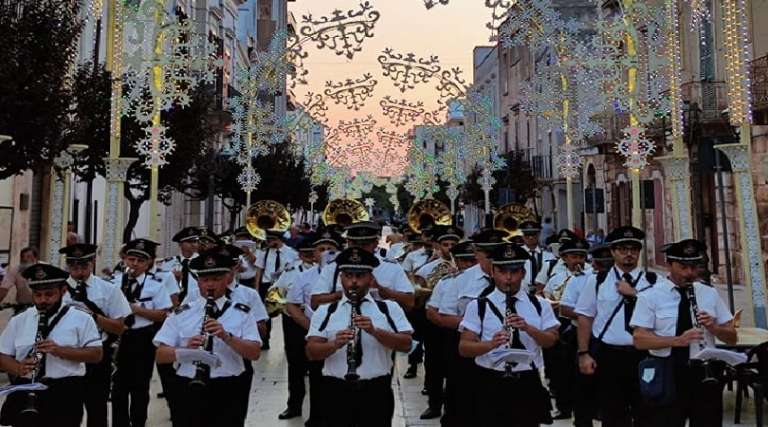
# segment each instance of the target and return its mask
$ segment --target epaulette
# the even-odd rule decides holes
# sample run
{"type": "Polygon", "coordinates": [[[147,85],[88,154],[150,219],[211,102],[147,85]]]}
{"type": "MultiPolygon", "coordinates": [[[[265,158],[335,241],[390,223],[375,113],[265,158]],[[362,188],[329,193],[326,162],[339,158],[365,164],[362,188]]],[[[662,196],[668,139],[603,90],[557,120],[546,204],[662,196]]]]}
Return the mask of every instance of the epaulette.
{"type": "Polygon", "coordinates": [[[246,313],[247,313],[251,311],[251,307],[245,304],[241,303],[236,303],[233,307],[246,313]]]}
{"type": "Polygon", "coordinates": [[[398,263],[394,260],[388,258],[379,259],[381,260],[381,261],[394,264],[396,264],[398,263]]]}
{"type": "Polygon", "coordinates": [[[78,310],[89,315],[92,313],[83,307],[77,304],[67,304],[70,308],[78,310]]]}
{"type": "Polygon", "coordinates": [[[296,267],[297,266],[293,265],[289,267],[284,270],[284,272],[292,271],[296,269],[296,267]]]}
{"type": "Polygon", "coordinates": [[[171,256],[173,257],[168,257],[160,261],[162,263],[164,263],[172,261],[175,257],[171,256]]]}
{"type": "Polygon", "coordinates": [[[181,305],[177,307],[173,310],[174,314],[178,314],[177,315],[185,311],[190,308],[190,305],[185,303],[186,304],[181,304],[181,305]]]}

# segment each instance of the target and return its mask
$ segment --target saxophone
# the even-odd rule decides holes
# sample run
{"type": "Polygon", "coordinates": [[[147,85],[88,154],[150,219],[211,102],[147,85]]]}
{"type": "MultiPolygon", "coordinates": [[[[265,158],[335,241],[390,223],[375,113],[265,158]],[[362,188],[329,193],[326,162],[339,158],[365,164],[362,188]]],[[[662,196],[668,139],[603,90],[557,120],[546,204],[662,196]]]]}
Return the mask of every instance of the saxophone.
{"type": "MultiPolygon", "coordinates": [[[[45,364],[45,354],[41,352],[37,349],[39,343],[46,339],[46,331],[48,327],[48,312],[40,310],[38,312],[38,321],[37,330],[35,338],[35,346],[32,351],[32,355],[35,365],[32,371],[31,382],[34,383],[40,380],[39,376],[42,364],[45,364]]],[[[19,413],[24,417],[36,417],[39,413],[37,406],[37,393],[34,391],[27,392],[24,406],[19,413]]]]}
{"type": "Polygon", "coordinates": [[[354,325],[354,318],[360,315],[360,305],[359,296],[355,290],[349,290],[349,299],[351,303],[351,311],[349,329],[353,331],[354,335],[354,339],[347,344],[346,354],[347,364],[347,372],[344,377],[346,381],[353,382],[359,380],[359,374],[357,374],[358,365],[357,364],[357,346],[361,338],[361,331],[354,325]]]}
{"type": "MultiPolygon", "coordinates": [[[[205,329],[205,323],[211,318],[215,317],[215,299],[213,290],[212,289],[208,291],[206,298],[205,311],[202,321],[201,328],[201,334],[203,337],[203,341],[199,348],[212,353],[213,349],[213,338],[205,329]]],[[[196,369],[195,376],[189,383],[190,387],[195,388],[204,388],[207,384],[210,377],[210,366],[200,362],[195,363],[196,369]]]]}

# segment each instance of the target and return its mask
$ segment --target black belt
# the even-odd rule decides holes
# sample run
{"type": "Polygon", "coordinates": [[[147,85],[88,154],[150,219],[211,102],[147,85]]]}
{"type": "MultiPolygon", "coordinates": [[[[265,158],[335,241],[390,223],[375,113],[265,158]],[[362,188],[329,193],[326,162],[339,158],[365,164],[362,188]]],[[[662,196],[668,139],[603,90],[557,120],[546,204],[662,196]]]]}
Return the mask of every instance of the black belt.
{"type": "Polygon", "coordinates": [[[605,349],[611,350],[619,352],[636,352],[640,351],[635,347],[631,345],[613,345],[602,342],[600,342],[600,346],[605,349]]]}
{"type": "Polygon", "coordinates": [[[392,379],[390,375],[381,376],[369,379],[362,379],[352,382],[342,379],[330,376],[323,376],[324,379],[328,381],[343,384],[373,385],[378,385],[383,384],[389,386],[391,385],[391,381],[392,379]]]}
{"type": "MultiPolygon", "coordinates": [[[[500,371],[483,367],[478,365],[479,371],[483,375],[495,377],[500,378],[505,378],[505,371],[500,371]]],[[[539,375],[539,371],[534,369],[530,369],[522,371],[513,371],[514,376],[510,379],[517,379],[527,377],[534,377],[539,375]]]]}

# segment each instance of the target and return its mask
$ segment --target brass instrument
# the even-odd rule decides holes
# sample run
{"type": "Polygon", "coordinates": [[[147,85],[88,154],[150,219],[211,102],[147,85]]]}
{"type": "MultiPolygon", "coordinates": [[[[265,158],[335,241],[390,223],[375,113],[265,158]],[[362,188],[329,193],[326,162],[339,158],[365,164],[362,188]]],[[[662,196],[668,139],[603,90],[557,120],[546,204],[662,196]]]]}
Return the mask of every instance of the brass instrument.
{"type": "Polygon", "coordinates": [[[355,223],[369,220],[369,215],[367,210],[364,205],[356,200],[346,199],[337,199],[330,202],[323,211],[322,218],[323,222],[326,226],[337,225],[343,228],[355,223]]]}
{"type": "Polygon", "coordinates": [[[271,287],[267,292],[264,302],[267,313],[270,317],[275,317],[282,313],[286,303],[285,291],[277,287],[271,287]]]}
{"type": "Polygon", "coordinates": [[[417,202],[411,207],[408,213],[407,218],[408,225],[418,234],[425,228],[432,225],[452,225],[452,218],[450,210],[446,205],[439,201],[434,199],[425,199],[417,202]]]}
{"type": "Polygon", "coordinates": [[[581,275],[583,268],[581,264],[577,264],[574,271],[569,271],[569,273],[563,282],[555,287],[552,291],[549,299],[555,302],[559,302],[562,298],[568,284],[573,277],[581,275]]]}
{"type": "Polygon", "coordinates": [[[266,232],[267,230],[284,232],[288,230],[292,222],[290,214],[285,206],[273,200],[262,200],[257,202],[248,208],[246,215],[245,225],[250,234],[255,238],[263,241],[266,240],[266,232]]]}
{"type": "Polygon", "coordinates": [[[522,204],[510,203],[499,208],[495,214],[493,222],[495,229],[503,230],[510,234],[509,238],[522,235],[518,228],[519,224],[525,221],[531,220],[535,220],[535,216],[533,212],[522,204]]]}
{"type": "MultiPolygon", "coordinates": [[[[45,362],[45,354],[38,350],[38,345],[46,338],[48,326],[48,314],[46,311],[38,310],[38,322],[34,345],[31,355],[35,364],[31,376],[31,384],[39,381],[38,375],[40,374],[41,367],[45,362]]],[[[23,407],[20,412],[20,416],[26,420],[34,420],[39,414],[37,406],[37,395],[36,391],[29,391],[26,395],[26,399],[23,407]]]]}
{"type": "MultiPolygon", "coordinates": [[[[209,352],[212,352],[213,348],[213,337],[206,331],[205,326],[207,321],[215,316],[216,304],[213,290],[209,290],[206,297],[205,312],[202,320],[201,331],[203,338],[200,348],[209,352]]],[[[190,381],[189,386],[193,388],[202,388],[206,386],[210,377],[210,366],[200,362],[195,362],[196,370],[194,378],[190,381]]]]}
{"type": "MultiPolygon", "coordinates": [[[[698,319],[699,310],[695,293],[694,284],[692,283],[686,283],[685,290],[690,303],[690,306],[693,317],[693,323],[695,328],[701,328],[701,325],[698,319]]],[[[702,363],[705,373],[705,377],[702,381],[702,383],[707,384],[717,383],[718,379],[713,376],[711,366],[709,361],[705,360],[702,363]]],[[[697,347],[699,351],[707,347],[707,340],[697,341],[697,347]]]]}
{"type": "Polygon", "coordinates": [[[348,297],[351,303],[351,311],[349,329],[353,331],[354,335],[354,339],[347,344],[346,354],[347,364],[347,372],[345,375],[345,380],[353,382],[359,380],[359,374],[357,374],[357,370],[358,366],[357,361],[357,346],[361,338],[361,330],[355,326],[354,321],[355,317],[361,315],[360,308],[360,298],[356,291],[350,289],[348,297]]]}
{"type": "Polygon", "coordinates": [[[414,275],[415,280],[419,286],[415,290],[416,307],[424,307],[429,297],[432,293],[435,287],[440,280],[447,275],[453,273],[457,268],[453,257],[451,256],[450,260],[442,259],[428,275],[424,278],[414,275]]]}

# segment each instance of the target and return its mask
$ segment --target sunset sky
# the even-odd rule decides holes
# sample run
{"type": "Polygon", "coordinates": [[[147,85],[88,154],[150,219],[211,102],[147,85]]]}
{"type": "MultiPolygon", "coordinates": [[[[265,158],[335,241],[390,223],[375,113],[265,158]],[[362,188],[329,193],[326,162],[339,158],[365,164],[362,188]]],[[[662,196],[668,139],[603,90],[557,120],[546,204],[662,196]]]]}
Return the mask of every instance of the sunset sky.
{"type": "MultiPolygon", "coordinates": [[[[327,81],[341,82],[348,78],[358,79],[368,72],[378,82],[372,96],[359,111],[352,111],[328,98],[328,125],[333,128],[342,120],[348,121],[358,118],[363,119],[370,114],[378,121],[376,126],[404,133],[413,127],[413,122],[397,128],[382,114],[379,102],[388,95],[397,100],[404,99],[412,103],[423,101],[425,110],[430,111],[437,109],[439,94],[436,88],[439,80],[435,78],[403,93],[395,87],[391,79],[382,75],[383,70],[377,59],[385,48],[390,48],[399,53],[414,53],[416,57],[427,58],[433,55],[437,56],[443,69],[459,67],[463,70],[465,79],[470,83],[472,78],[472,53],[475,46],[489,44],[490,31],[485,26],[492,12],[484,6],[484,0],[451,0],[448,5],[438,5],[427,11],[422,0],[369,0],[371,4],[381,15],[374,29],[374,37],[365,40],[362,52],[357,52],[351,61],[326,49],[318,50],[314,43],[306,42],[304,46],[309,55],[305,63],[308,74],[309,85],[298,86],[293,90],[298,99],[303,101],[307,92],[321,93],[325,91],[327,81]]],[[[344,11],[360,9],[360,2],[353,0],[298,0],[287,3],[301,29],[303,16],[311,12],[314,19],[323,16],[329,16],[334,9],[340,9],[344,11]]],[[[377,144],[375,132],[368,140],[356,142],[377,144]]],[[[389,166],[370,164],[371,168],[380,172],[389,166]]],[[[356,141],[344,140],[342,144],[353,145],[356,141]]],[[[373,156],[380,161],[382,156],[373,156]]]]}

